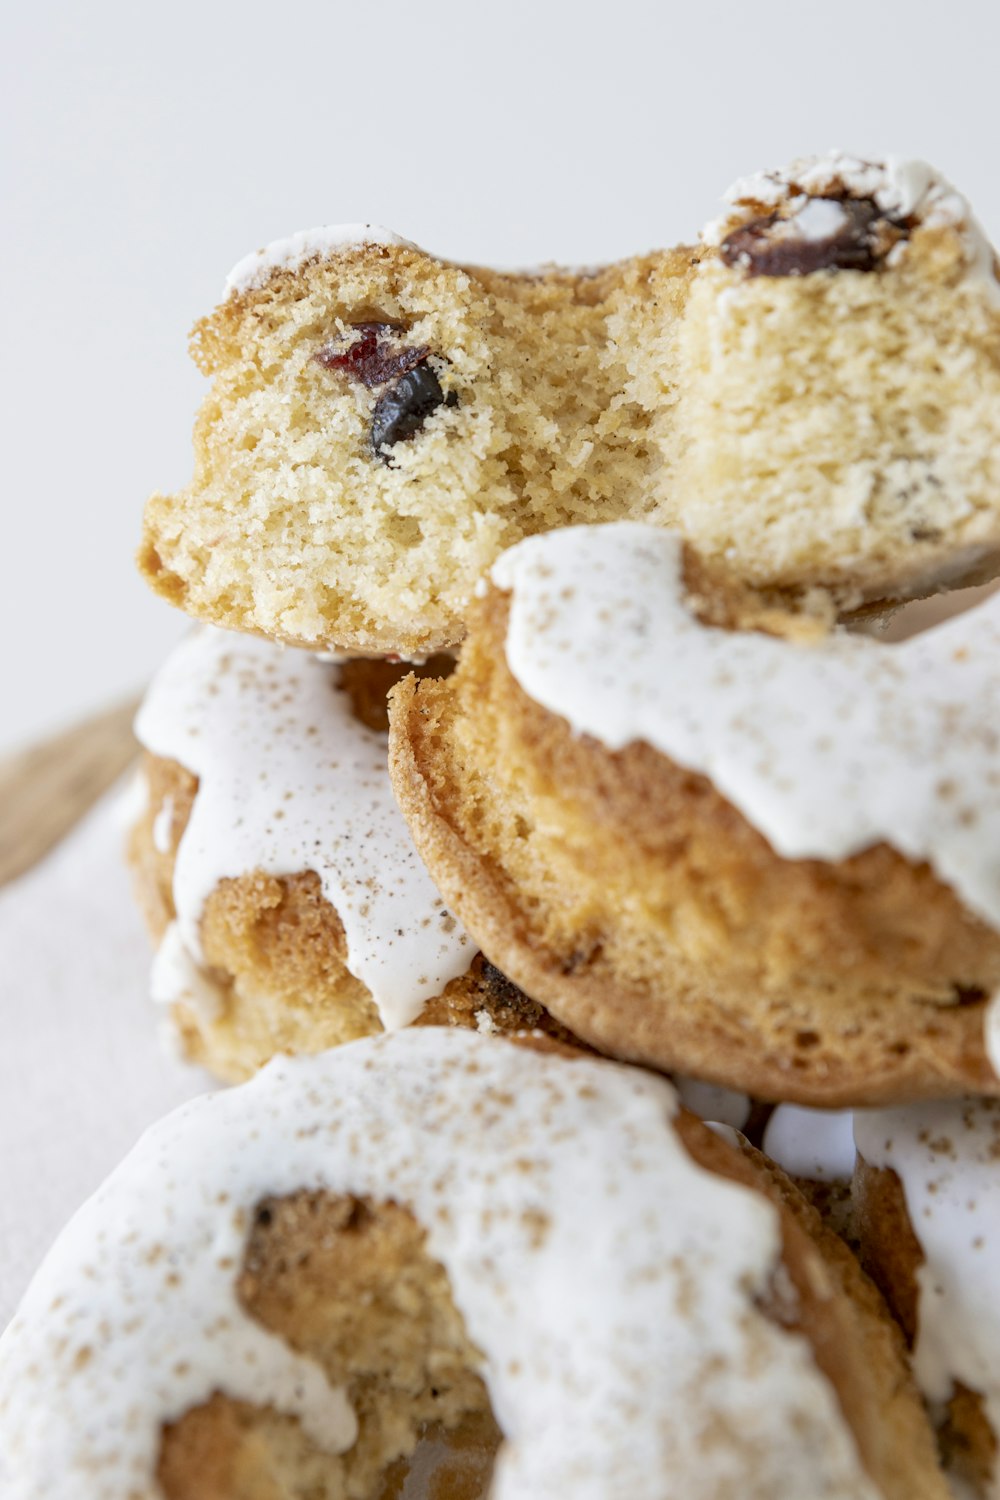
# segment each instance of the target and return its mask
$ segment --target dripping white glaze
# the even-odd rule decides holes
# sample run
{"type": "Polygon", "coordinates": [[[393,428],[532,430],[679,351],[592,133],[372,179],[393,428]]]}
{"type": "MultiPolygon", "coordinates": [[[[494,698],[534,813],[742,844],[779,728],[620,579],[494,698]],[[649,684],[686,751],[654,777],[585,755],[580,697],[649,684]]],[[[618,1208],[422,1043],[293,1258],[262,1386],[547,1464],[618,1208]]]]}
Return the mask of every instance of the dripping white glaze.
{"type": "Polygon", "coordinates": [[[223,299],[231,295],[243,293],[261,285],[277,270],[294,270],[310,261],[330,258],[343,250],[368,245],[416,247],[409,241],[383,226],[366,223],[351,223],[312,228],[275,241],[243,257],[228,274],[223,291],[223,299]]]}
{"type": "Polygon", "coordinates": [[[153,820],[151,832],[153,844],[156,851],[162,854],[169,854],[171,846],[171,838],[174,809],[174,798],[169,793],[164,799],[153,820]]]}
{"type": "MultiPolygon", "coordinates": [[[[971,279],[981,283],[993,300],[1000,299],[993,248],[963,196],[927,162],[888,155],[883,161],[868,161],[836,150],[825,155],[798,159],[783,168],[753,174],[735,181],[724,196],[730,210],[706,226],[701,237],[706,244],[719,245],[734,229],[765,212],[788,205],[804,239],[803,222],[813,200],[822,200],[824,194],[841,193],[857,198],[871,198],[885,214],[916,221],[917,226],[954,228],[961,236],[971,279]]],[[[907,252],[905,240],[892,249],[890,264],[907,252]]]]}
{"type": "Polygon", "coordinates": [[[513,592],[505,651],[513,675],[532,698],[614,751],[642,739],[676,762],[708,777],[783,857],[839,860],[884,840],[912,860],[927,860],[975,914],[1000,930],[1000,595],[918,637],[896,644],[838,631],[818,644],[800,644],[754,632],[733,632],[706,626],[690,611],[684,591],[682,542],[676,535],[636,523],[622,522],[598,527],[577,527],[530,538],[504,553],[491,572],[497,587],[513,592]]]}
{"type": "Polygon", "coordinates": [[[791,1175],[821,1181],[849,1181],[854,1170],[855,1154],[852,1110],[828,1111],[784,1104],[778,1106],[769,1118],[762,1141],[763,1151],[791,1175]]]}
{"type": "Polygon", "coordinates": [[[224,991],[200,965],[185,945],[178,920],[170,922],[161,940],[153,961],[150,980],[150,995],[154,1003],[169,1006],[180,1004],[200,1015],[209,1024],[224,1015],[226,1002],[224,991]]]}
{"type": "Polygon", "coordinates": [[[1000,992],[993,994],[987,1007],[984,1021],[985,1041],[986,1054],[995,1073],[1000,1077],[1000,992]]]}
{"type": "Polygon", "coordinates": [[[443,1264],[470,1337],[484,1357],[483,1373],[504,1439],[491,1490],[493,1500],[663,1499],[666,1475],[703,1500],[747,1493],[799,1500],[806,1489],[829,1500],[876,1500],[837,1401],[803,1336],[766,1320],[755,1303],[779,1268],[780,1225],[766,1198],[696,1167],[672,1131],[675,1096],[666,1081],[621,1065],[536,1054],[468,1032],[428,1027],[353,1043],[318,1057],[275,1060],[250,1084],[194,1102],[155,1127],[58,1240],[0,1346],[0,1475],[6,1500],[78,1500],[83,1472],[88,1500],[150,1495],[161,1422],[220,1390],[330,1421],[322,1442],[341,1451],[352,1441],[351,1415],[314,1367],[248,1321],[232,1295],[249,1217],[261,1197],[322,1188],[404,1203],[426,1229],[428,1252],[443,1264]]]}
{"type": "MultiPolygon", "coordinates": [[[[917,1271],[918,1305],[914,1368],[919,1385],[932,1403],[946,1402],[958,1380],[983,1397],[985,1414],[995,1435],[1000,1436],[1000,1153],[1000,1101],[979,1099],[856,1112],[855,1131],[859,1153],[872,1166],[894,1170],[902,1184],[909,1220],[926,1259],[917,1271]]],[[[1000,1473],[994,1473],[989,1495],[1000,1498],[1000,1473]]]]}
{"type": "MultiPolygon", "coordinates": [[[[182,642],[155,677],[136,721],[139,741],[156,755],[176,761],[199,778],[199,788],[177,852],[173,880],[178,939],[196,962],[201,959],[200,924],[206,898],[222,879],[260,870],[278,876],[313,870],[345,927],[348,969],[369,988],[386,1029],[410,1023],[426,1001],[467,968],[476,948],[446,908],[417,854],[390,787],[385,737],[356,720],[347,694],[337,689],[337,667],[264,641],[203,627],[182,642]]],[[[180,973],[175,952],[163,965],[161,998],[166,998],[167,975],[180,973]]]]}

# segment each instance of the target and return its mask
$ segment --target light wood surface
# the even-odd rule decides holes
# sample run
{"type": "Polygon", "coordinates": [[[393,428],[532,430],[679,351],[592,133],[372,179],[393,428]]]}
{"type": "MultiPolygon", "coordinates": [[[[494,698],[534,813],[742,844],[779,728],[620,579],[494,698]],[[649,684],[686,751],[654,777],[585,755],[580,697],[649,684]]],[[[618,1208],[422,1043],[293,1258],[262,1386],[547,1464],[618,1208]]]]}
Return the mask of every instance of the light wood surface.
{"type": "Polygon", "coordinates": [[[131,762],[138,750],[130,728],[139,700],[129,700],[0,763],[0,885],[10,881],[40,860],[76,823],[131,762]]]}

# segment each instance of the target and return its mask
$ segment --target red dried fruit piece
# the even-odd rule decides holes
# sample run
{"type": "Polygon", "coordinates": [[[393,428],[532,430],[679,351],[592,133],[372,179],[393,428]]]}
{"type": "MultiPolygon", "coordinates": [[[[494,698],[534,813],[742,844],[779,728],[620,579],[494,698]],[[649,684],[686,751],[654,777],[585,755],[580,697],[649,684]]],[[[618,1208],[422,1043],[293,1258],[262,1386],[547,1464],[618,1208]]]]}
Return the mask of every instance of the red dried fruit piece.
{"type": "Polygon", "coordinates": [[[365,322],[350,325],[360,336],[346,348],[340,343],[327,344],[312,357],[326,369],[346,371],[368,388],[387,383],[414,369],[425,361],[430,353],[429,346],[401,347],[390,342],[391,335],[405,330],[403,325],[387,322],[365,322]]]}
{"type": "Polygon", "coordinates": [[[797,213],[787,218],[775,213],[754,220],[733,231],[721,245],[721,257],[726,264],[741,269],[749,277],[805,276],[818,271],[841,270],[874,271],[894,244],[909,234],[905,223],[885,215],[873,200],[832,196],[827,198],[810,198],[805,208],[824,203],[835,205],[840,212],[840,222],[832,232],[815,235],[799,229],[797,213]]]}

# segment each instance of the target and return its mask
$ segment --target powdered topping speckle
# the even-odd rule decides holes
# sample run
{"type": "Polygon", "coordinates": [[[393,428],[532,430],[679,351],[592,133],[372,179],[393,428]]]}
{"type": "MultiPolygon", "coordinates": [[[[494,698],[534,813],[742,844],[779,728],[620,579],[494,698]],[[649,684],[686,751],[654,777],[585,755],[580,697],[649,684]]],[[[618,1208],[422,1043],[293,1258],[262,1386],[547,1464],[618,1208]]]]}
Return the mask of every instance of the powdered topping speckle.
{"type": "Polygon", "coordinates": [[[912,860],[927,860],[975,914],[1000,930],[1000,595],[913,639],[894,644],[838,630],[815,645],[709,627],[697,620],[684,594],[682,541],[673,534],[629,521],[600,527],[575,527],[525,540],[500,557],[491,576],[499,588],[513,591],[505,651],[513,675],[532,698],[615,751],[642,739],[677,763],[707,776],[783,857],[840,860],[883,841],[912,860]]]}
{"type": "MultiPolygon", "coordinates": [[[[894,1170],[902,1184],[909,1220],[926,1259],[916,1272],[919,1292],[914,1364],[915,1375],[929,1401],[946,1402],[958,1381],[982,1396],[986,1416],[994,1433],[1000,1438],[1000,1130],[1000,1101],[979,1099],[856,1112],[855,1130],[859,1152],[871,1166],[894,1170]]],[[[989,1495],[1000,1496],[1000,1473],[994,1473],[989,1495]]]]}
{"type": "Polygon", "coordinates": [[[275,1060],[247,1085],[197,1101],[153,1129],[57,1242],[0,1345],[0,1477],[7,1500],[80,1500],[82,1475],[88,1500],[151,1495],[161,1422],[220,1390],[305,1415],[326,1397],[332,1424],[322,1442],[345,1449],[353,1438],[350,1414],[314,1367],[247,1319],[232,1290],[253,1209],[261,1199],[309,1187],[408,1205],[427,1232],[427,1252],[443,1264],[471,1339],[484,1356],[484,1377],[504,1438],[490,1492],[495,1500],[604,1500],[618,1495],[657,1500],[672,1487],[708,1500],[800,1500],[804,1492],[832,1500],[876,1500],[837,1401],[802,1335],[768,1320],[759,1309],[781,1272],[779,1216],[766,1198],[696,1167],[672,1131],[675,1096],[665,1080],[614,1064],[534,1053],[469,1032],[429,1027],[353,1043],[318,1057],[275,1060]]]}
{"type": "Polygon", "coordinates": [[[417,248],[409,241],[383,226],[365,223],[353,223],[319,227],[298,232],[291,236],[279,239],[241,259],[228,274],[223,291],[223,299],[234,294],[240,294],[262,285],[277,270],[294,270],[311,261],[329,259],[344,250],[363,245],[398,246],[417,248]]]}
{"type": "MultiPolygon", "coordinates": [[[[803,238],[822,238],[833,231],[830,219],[823,224],[808,217],[816,213],[815,203],[835,195],[872,200],[887,217],[910,221],[914,227],[953,227],[961,233],[971,274],[987,283],[993,295],[1000,296],[993,249],[964,197],[927,162],[888,155],[884,160],[865,160],[836,150],[825,155],[796,159],[783,168],[757,173],[737,180],[724,195],[729,211],[706,226],[701,236],[706,244],[719,245],[739,226],[777,210],[786,211],[803,238]]],[[[905,252],[905,243],[896,246],[889,261],[905,252]]]]}
{"type": "Polygon", "coordinates": [[[136,734],[153,754],[176,761],[200,778],[198,792],[177,852],[173,879],[177,927],[169,960],[163,962],[159,998],[169,998],[169,975],[181,975],[176,946],[179,941],[195,961],[201,960],[200,924],[206,898],[222,879],[262,871],[277,876],[316,871],[324,894],[345,925],[348,969],[369,988],[386,1029],[410,1023],[426,1001],[467,968],[476,948],[444,905],[414,847],[390,788],[386,739],[355,719],[348,694],[337,689],[338,667],[253,638],[202,627],[184,641],[158,673],[137,718],[136,734]]]}

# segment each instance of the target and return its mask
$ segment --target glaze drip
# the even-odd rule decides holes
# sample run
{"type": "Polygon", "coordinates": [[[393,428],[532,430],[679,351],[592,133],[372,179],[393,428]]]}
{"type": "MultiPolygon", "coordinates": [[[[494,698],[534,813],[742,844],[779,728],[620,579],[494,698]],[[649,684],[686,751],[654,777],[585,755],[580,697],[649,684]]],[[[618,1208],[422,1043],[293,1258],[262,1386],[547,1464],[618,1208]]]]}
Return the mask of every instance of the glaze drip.
{"type": "Polygon", "coordinates": [[[170,975],[183,978],[178,943],[197,962],[201,960],[200,922],[206,899],[222,879],[261,870],[278,877],[313,869],[345,928],[348,969],[369,988],[386,1029],[409,1024],[427,1001],[467,968],[476,948],[445,906],[419,858],[393,796],[388,774],[386,739],[354,718],[348,693],[337,690],[337,666],[269,643],[204,627],[186,639],[157,674],[137,718],[136,733],[142,744],[156,755],[176,761],[199,778],[199,789],[177,852],[173,884],[178,926],[160,970],[161,999],[168,996],[170,975]]]}

